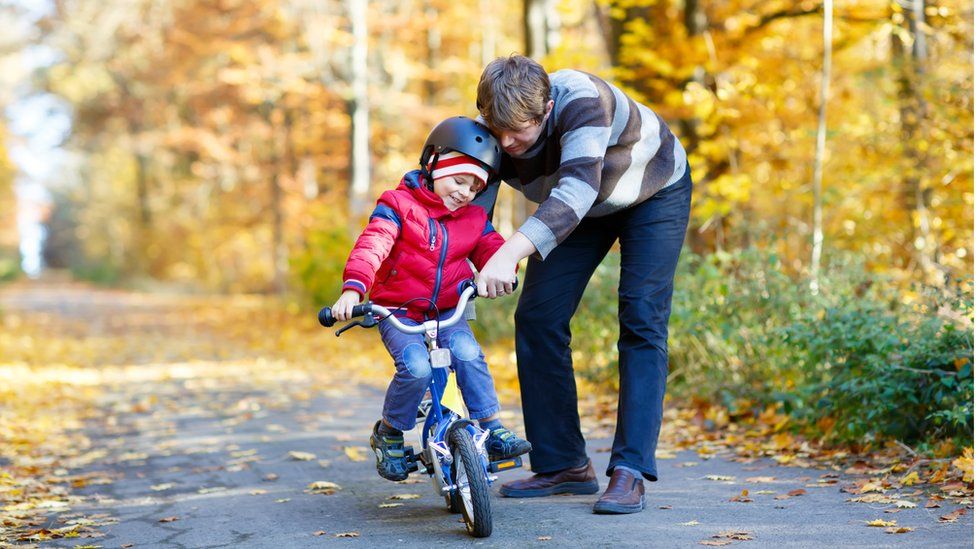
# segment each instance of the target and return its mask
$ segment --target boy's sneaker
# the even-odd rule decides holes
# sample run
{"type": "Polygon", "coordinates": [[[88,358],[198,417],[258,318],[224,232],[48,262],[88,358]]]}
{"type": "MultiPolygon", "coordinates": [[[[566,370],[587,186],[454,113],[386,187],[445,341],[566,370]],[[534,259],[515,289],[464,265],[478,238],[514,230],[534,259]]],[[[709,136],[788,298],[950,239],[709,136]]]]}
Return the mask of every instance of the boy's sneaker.
{"type": "Polygon", "coordinates": [[[504,427],[499,427],[491,430],[485,446],[491,460],[493,461],[512,458],[525,454],[531,451],[532,447],[529,442],[518,437],[516,434],[504,427]]]}
{"type": "Polygon", "coordinates": [[[376,467],[380,476],[391,481],[401,481],[407,479],[409,472],[409,467],[404,450],[404,437],[402,435],[380,434],[378,430],[381,422],[377,420],[370,438],[370,445],[376,456],[376,467]]]}

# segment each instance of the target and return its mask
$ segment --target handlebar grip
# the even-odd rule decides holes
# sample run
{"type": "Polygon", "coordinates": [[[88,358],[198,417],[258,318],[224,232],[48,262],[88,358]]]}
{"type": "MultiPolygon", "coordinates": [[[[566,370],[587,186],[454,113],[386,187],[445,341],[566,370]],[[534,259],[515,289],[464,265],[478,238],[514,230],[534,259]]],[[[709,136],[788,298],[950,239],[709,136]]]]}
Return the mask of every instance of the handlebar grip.
{"type": "Polygon", "coordinates": [[[318,319],[320,324],[325,327],[330,328],[335,324],[336,320],[333,316],[332,312],[330,307],[326,306],[321,309],[318,314],[318,319]]]}
{"type": "MultiPolygon", "coordinates": [[[[318,314],[318,319],[321,325],[328,328],[333,326],[337,321],[337,320],[332,313],[331,307],[326,306],[322,308],[318,314]]],[[[364,316],[367,312],[371,310],[372,304],[367,302],[359,305],[355,305],[352,310],[351,318],[364,316]]]]}

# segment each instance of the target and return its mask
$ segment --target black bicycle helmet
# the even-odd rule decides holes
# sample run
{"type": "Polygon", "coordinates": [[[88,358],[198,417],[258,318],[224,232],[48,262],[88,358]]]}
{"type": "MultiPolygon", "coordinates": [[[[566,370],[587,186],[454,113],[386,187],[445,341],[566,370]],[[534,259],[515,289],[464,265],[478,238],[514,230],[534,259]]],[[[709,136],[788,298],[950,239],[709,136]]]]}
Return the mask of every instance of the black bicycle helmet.
{"type": "Polygon", "coordinates": [[[430,173],[436,164],[438,156],[450,151],[460,152],[477,160],[484,164],[488,171],[490,179],[495,177],[498,173],[501,161],[501,151],[497,141],[487,127],[465,116],[455,116],[442,121],[430,132],[423,147],[420,159],[421,169],[429,181],[430,173]]]}

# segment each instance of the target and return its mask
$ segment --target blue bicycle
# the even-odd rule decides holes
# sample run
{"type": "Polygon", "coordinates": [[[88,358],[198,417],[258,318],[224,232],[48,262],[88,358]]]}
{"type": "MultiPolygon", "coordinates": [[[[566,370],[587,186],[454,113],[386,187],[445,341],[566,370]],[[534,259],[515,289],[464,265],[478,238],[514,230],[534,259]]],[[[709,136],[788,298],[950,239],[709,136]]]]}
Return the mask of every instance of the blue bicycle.
{"type": "MultiPolygon", "coordinates": [[[[468,281],[462,287],[459,303],[451,316],[444,320],[431,320],[416,326],[408,326],[399,321],[387,308],[368,301],[353,308],[352,316],[364,319],[350,323],[336,332],[336,336],[353,327],[371,328],[382,322],[389,322],[404,333],[424,333],[433,373],[429,389],[430,397],[423,400],[418,409],[418,424],[423,420],[420,441],[421,453],[415,454],[412,447],[404,447],[411,472],[421,470],[431,476],[435,493],[443,498],[449,511],[462,514],[468,533],[475,537],[488,537],[492,531],[492,517],[489,486],[497,479],[496,472],[522,467],[521,457],[494,461],[490,460],[484,444],[490,434],[468,418],[463,401],[455,383],[450,378],[453,371],[450,350],[437,347],[438,329],[450,327],[463,319],[466,306],[476,291],[473,281],[468,281]]],[[[326,327],[332,327],[336,321],[329,306],[319,311],[319,322],[326,327]]]]}

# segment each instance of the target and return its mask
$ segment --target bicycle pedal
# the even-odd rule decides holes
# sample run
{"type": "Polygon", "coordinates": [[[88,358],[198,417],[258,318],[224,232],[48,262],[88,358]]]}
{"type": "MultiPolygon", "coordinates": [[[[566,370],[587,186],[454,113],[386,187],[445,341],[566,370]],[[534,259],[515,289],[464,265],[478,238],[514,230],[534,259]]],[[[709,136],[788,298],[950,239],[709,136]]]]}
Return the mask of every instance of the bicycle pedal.
{"type": "Polygon", "coordinates": [[[407,472],[415,472],[419,470],[418,462],[420,461],[419,456],[415,454],[412,446],[404,446],[404,456],[406,461],[408,465],[407,472]]]}
{"type": "Polygon", "coordinates": [[[492,461],[489,465],[489,472],[495,473],[506,470],[519,468],[522,467],[522,461],[521,457],[514,457],[514,458],[492,461]]]}

